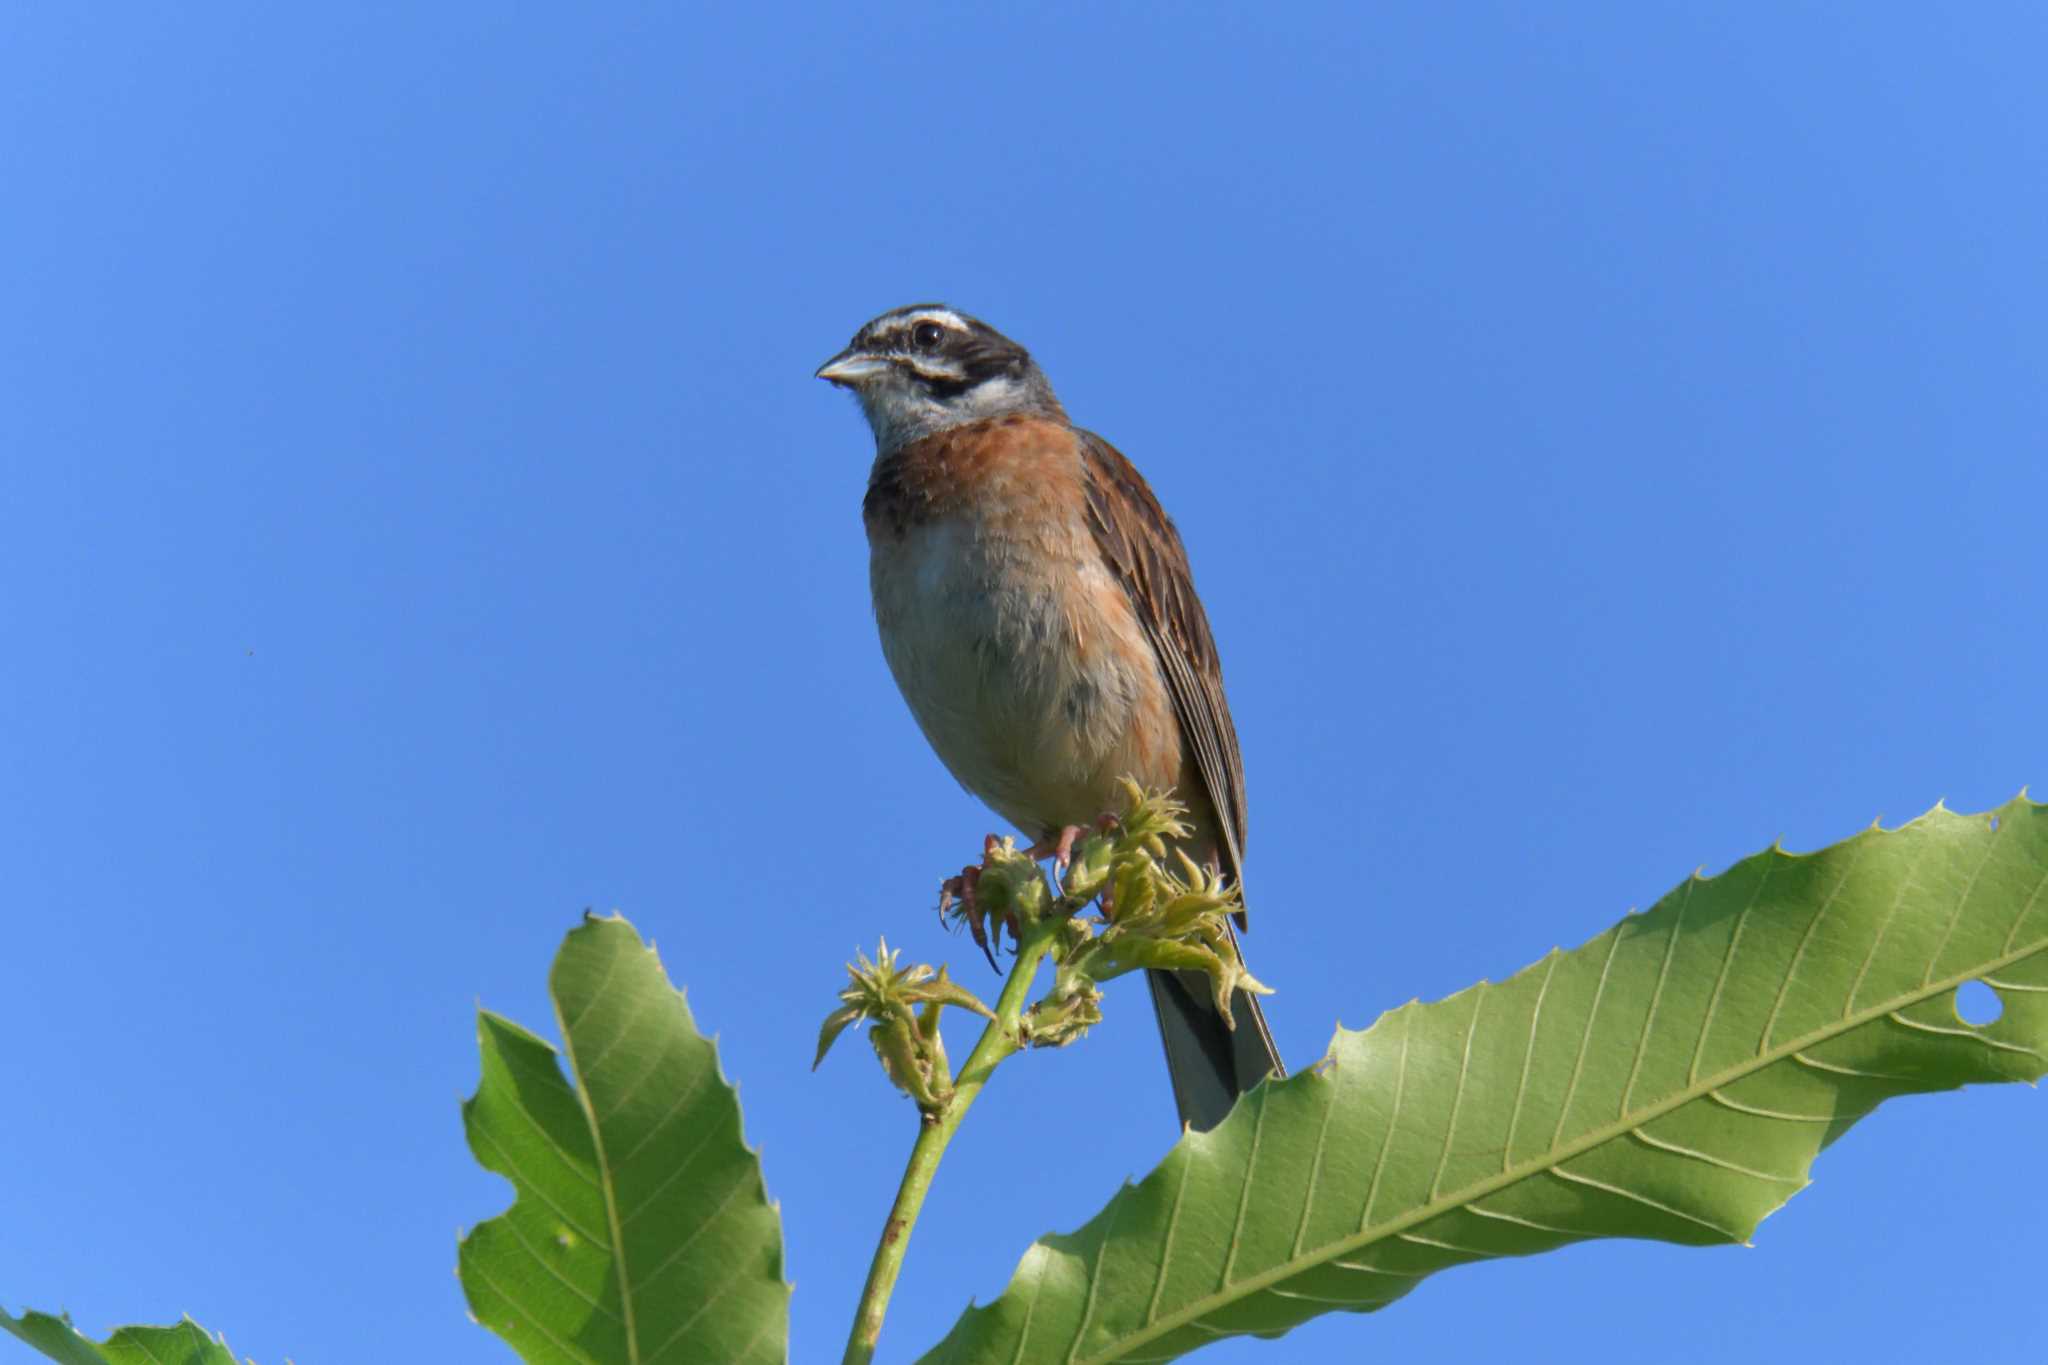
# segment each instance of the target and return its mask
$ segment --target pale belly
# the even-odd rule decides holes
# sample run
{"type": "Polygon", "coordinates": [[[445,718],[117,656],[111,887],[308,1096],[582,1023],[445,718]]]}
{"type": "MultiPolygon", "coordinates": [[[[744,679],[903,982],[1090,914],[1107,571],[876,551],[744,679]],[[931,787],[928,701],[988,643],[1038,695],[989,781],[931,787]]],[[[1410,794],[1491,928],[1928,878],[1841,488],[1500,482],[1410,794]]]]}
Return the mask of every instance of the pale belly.
{"type": "Polygon", "coordinates": [[[1078,526],[1059,539],[1041,537],[1029,547],[963,521],[934,521],[879,540],[872,546],[871,581],[882,648],[895,680],[934,750],[961,784],[1034,839],[1122,807],[1117,778],[1127,774],[1153,786],[1173,785],[1180,777],[1180,743],[1161,675],[1118,583],[1111,579],[1078,526]]]}

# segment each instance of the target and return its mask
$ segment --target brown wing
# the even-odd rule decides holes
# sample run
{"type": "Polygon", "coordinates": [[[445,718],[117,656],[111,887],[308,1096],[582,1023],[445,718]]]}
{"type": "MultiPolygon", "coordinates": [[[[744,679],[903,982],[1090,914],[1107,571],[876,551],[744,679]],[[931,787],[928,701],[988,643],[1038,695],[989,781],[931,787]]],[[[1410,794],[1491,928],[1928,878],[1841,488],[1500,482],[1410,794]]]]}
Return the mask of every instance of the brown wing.
{"type": "Polygon", "coordinates": [[[1204,609],[1195,592],[1187,557],[1177,532],[1142,476],[1120,452],[1092,433],[1080,432],[1090,522],[1104,557],[1124,584],[1159,658],[1188,751],[1194,756],[1206,795],[1218,818],[1226,873],[1241,882],[1246,815],[1243,769],[1239,745],[1225,696],[1218,653],[1204,609]]]}

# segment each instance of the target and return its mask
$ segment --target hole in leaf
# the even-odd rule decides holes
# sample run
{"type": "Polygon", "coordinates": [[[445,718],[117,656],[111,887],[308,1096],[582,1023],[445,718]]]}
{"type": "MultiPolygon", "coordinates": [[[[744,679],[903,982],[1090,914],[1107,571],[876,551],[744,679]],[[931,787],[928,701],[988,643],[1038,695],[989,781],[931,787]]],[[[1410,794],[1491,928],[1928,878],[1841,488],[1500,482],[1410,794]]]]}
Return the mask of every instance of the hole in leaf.
{"type": "Polygon", "coordinates": [[[1989,819],[1989,827],[1994,833],[1999,827],[1999,817],[1993,814],[1989,819]]]}
{"type": "Polygon", "coordinates": [[[1981,981],[1969,981],[1957,988],[1955,1000],[1956,1014],[1961,1021],[1974,1027],[1983,1027],[1996,1022],[2003,1013],[2003,1002],[1995,990],[1981,981]]]}

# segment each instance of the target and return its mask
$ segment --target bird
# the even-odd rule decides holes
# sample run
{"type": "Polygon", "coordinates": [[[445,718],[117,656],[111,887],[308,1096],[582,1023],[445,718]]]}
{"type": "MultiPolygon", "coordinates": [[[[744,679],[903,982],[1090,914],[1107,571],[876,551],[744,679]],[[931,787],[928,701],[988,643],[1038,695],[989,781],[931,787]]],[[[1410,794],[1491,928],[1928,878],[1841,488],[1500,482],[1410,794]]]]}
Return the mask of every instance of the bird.
{"type": "MultiPolygon", "coordinates": [[[[1214,639],[1179,533],[1138,469],[1105,439],[1073,424],[1030,352],[979,319],[942,304],[911,304],[873,317],[815,375],[853,394],[874,436],[875,453],[863,502],[874,612],[887,665],[923,734],[957,781],[1045,850],[1122,805],[1125,776],[1184,801],[1193,832],[1181,848],[1241,886],[1246,813],[1243,767],[1214,639]]],[[[1240,1094],[1285,1071],[1256,996],[1237,991],[1226,1023],[1201,972],[1147,971],[1180,1123],[1204,1132],[1222,1121],[1240,1094]]]]}

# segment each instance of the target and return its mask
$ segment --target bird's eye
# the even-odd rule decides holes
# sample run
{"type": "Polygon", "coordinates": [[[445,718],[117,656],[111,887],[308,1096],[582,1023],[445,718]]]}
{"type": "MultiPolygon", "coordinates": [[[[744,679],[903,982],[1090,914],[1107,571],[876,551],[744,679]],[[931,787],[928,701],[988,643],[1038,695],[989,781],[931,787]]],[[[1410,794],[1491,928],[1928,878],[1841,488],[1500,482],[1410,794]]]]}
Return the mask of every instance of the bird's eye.
{"type": "Polygon", "coordinates": [[[939,324],[929,321],[919,322],[912,330],[911,339],[914,346],[922,350],[929,350],[937,347],[944,335],[944,330],[939,324]]]}

